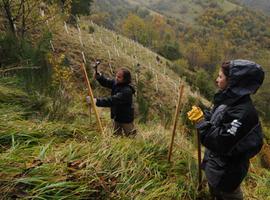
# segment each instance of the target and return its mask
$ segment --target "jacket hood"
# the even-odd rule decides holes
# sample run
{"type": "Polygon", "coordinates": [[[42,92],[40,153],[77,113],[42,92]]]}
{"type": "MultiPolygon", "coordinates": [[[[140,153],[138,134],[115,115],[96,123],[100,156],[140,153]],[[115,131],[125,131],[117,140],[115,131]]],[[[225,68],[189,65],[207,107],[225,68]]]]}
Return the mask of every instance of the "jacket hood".
{"type": "Polygon", "coordinates": [[[238,59],[240,60],[234,60],[230,61],[229,80],[229,84],[227,89],[225,90],[229,90],[233,93],[238,96],[242,96],[250,94],[254,94],[262,84],[264,79],[264,72],[261,66],[257,64],[254,62],[247,60],[242,60],[238,59]]]}
{"type": "Polygon", "coordinates": [[[135,87],[134,89],[133,85],[125,83],[116,83],[116,82],[115,80],[115,85],[121,87],[129,87],[131,90],[133,95],[134,94],[136,93],[135,87]]]}
{"type": "Polygon", "coordinates": [[[133,94],[137,93],[136,92],[135,88],[133,86],[129,84],[128,86],[131,88],[133,94]]]}
{"type": "Polygon", "coordinates": [[[256,93],[256,92],[262,84],[264,79],[264,72],[261,66],[257,64],[254,62],[247,60],[231,60],[230,63],[229,77],[228,78],[229,84],[227,88],[228,89],[218,91],[215,95],[214,98],[214,104],[217,105],[224,104],[228,105],[232,104],[240,99],[245,96],[256,93]]]}

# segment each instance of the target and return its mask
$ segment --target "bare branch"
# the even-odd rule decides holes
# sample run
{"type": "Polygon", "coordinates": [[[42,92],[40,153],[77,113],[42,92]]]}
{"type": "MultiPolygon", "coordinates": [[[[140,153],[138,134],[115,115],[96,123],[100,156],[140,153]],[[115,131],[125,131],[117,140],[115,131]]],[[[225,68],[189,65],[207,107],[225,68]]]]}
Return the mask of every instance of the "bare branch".
{"type": "Polygon", "coordinates": [[[2,70],[0,70],[0,73],[4,73],[15,70],[28,69],[39,69],[42,67],[26,67],[20,66],[18,67],[9,68],[2,70]]]}

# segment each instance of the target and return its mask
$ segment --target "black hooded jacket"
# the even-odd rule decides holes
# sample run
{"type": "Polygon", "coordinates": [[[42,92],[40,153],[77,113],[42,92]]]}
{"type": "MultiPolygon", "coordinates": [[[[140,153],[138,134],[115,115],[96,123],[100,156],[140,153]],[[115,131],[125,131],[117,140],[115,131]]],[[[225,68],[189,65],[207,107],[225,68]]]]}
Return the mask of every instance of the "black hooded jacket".
{"type": "Polygon", "coordinates": [[[215,95],[214,102],[214,108],[205,115],[205,119],[196,125],[201,136],[201,142],[206,148],[204,159],[202,165],[209,183],[213,187],[228,192],[235,190],[240,184],[246,175],[249,167],[249,159],[258,153],[262,147],[263,137],[261,128],[257,112],[253,105],[250,94],[255,93],[262,83],[264,78],[264,72],[260,66],[250,61],[242,60],[235,60],[230,63],[229,85],[226,90],[220,91],[215,95]]]}
{"type": "Polygon", "coordinates": [[[120,123],[129,123],[133,121],[134,117],[133,94],[135,94],[135,90],[134,89],[131,85],[127,84],[116,84],[116,81],[113,79],[109,79],[105,78],[102,74],[97,76],[97,81],[103,86],[107,88],[111,89],[111,95],[110,97],[102,98],[97,98],[96,106],[101,107],[110,107],[111,109],[111,118],[120,123]]]}

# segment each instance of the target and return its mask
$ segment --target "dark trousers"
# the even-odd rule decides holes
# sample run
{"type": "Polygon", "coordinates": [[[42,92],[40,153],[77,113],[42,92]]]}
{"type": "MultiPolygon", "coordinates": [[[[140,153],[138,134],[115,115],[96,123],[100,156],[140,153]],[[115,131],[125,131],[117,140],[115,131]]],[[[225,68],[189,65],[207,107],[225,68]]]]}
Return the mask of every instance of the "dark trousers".
{"type": "Polygon", "coordinates": [[[240,186],[235,190],[231,192],[224,192],[215,188],[214,188],[210,186],[209,185],[209,189],[212,197],[212,200],[243,200],[243,194],[241,189],[240,186]]]}
{"type": "Polygon", "coordinates": [[[133,122],[129,123],[120,123],[115,121],[113,122],[114,128],[114,134],[117,135],[123,135],[123,134],[127,136],[135,136],[136,134],[136,130],[134,126],[134,123],[133,122]]]}

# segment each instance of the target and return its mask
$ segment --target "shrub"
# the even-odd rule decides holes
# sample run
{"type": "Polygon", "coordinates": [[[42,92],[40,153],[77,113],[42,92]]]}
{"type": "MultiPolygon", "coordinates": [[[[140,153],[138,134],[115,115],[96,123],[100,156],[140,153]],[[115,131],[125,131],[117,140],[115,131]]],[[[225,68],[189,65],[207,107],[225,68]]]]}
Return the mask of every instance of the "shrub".
{"type": "Polygon", "coordinates": [[[139,121],[143,123],[146,123],[149,111],[150,104],[146,97],[145,98],[143,94],[144,84],[140,81],[139,80],[137,87],[137,97],[138,109],[140,117],[139,121]]]}
{"type": "Polygon", "coordinates": [[[1,64],[8,70],[19,77],[26,90],[30,93],[32,93],[37,90],[44,93],[50,81],[51,71],[50,65],[48,64],[46,56],[49,51],[50,47],[50,43],[51,35],[49,32],[45,32],[40,41],[37,42],[36,46],[33,46],[29,41],[25,40],[20,40],[11,35],[7,34],[1,35],[0,40],[0,45],[2,48],[1,57],[1,64]]]}
{"type": "Polygon", "coordinates": [[[196,72],[195,81],[195,86],[198,87],[202,95],[204,95],[206,98],[211,99],[213,98],[215,91],[214,81],[211,81],[212,78],[210,76],[205,70],[201,69],[200,69],[196,72]]]}
{"type": "Polygon", "coordinates": [[[170,60],[175,60],[179,59],[182,55],[180,51],[179,46],[176,42],[172,43],[173,42],[165,42],[160,48],[158,51],[158,53],[166,58],[168,58],[170,60]]]}
{"type": "Polygon", "coordinates": [[[94,27],[90,25],[88,28],[88,33],[91,34],[95,32],[95,28],[94,27]]]}

